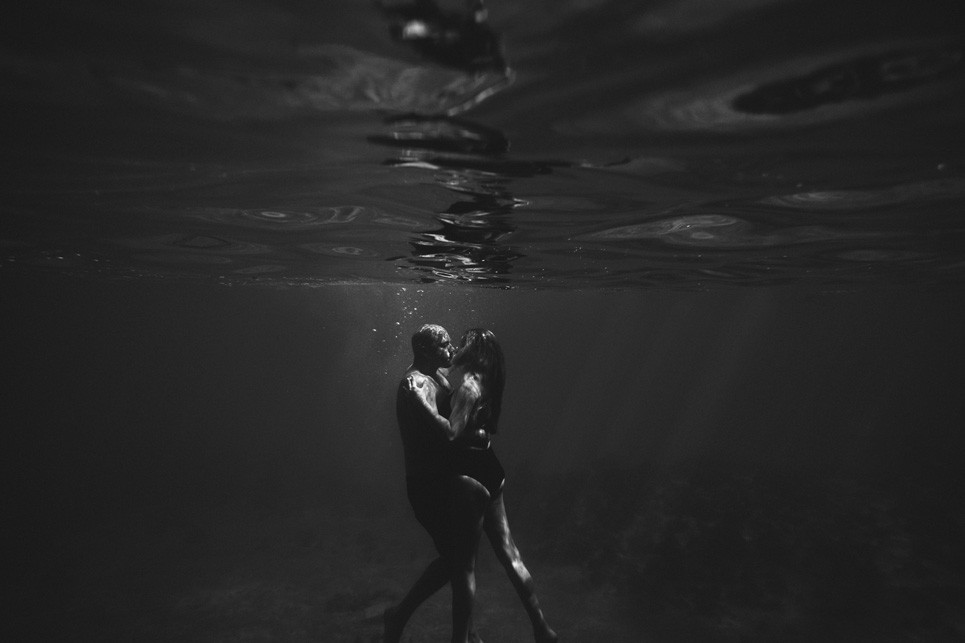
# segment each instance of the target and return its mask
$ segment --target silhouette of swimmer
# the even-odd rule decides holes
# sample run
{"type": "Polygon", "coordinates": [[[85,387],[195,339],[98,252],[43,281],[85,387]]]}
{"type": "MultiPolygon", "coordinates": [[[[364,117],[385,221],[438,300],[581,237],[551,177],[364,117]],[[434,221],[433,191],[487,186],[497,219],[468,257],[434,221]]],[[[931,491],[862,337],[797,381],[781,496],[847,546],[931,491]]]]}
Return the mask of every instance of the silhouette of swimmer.
{"type": "Polygon", "coordinates": [[[439,553],[397,606],[384,611],[384,642],[398,643],[409,618],[422,603],[447,583],[452,583],[452,643],[479,641],[471,626],[475,592],[475,562],[479,539],[483,530],[524,605],[538,643],[557,642],[558,636],[547,624],[536,597],[533,581],[513,540],[503,501],[504,472],[490,445],[490,435],[497,430],[504,380],[503,354],[491,331],[477,329],[468,330],[454,356],[449,334],[439,325],[424,325],[412,338],[414,358],[397,390],[397,414],[405,455],[407,494],[417,519],[427,529],[439,553]]]}
{"type": "Polygon", "coordinates": [[[426,57],[446,66],[473,72],[490,71],[505,72],[507,68],[498,36],[487,24],[488,16],[483,0],[467,0],[468,12],[464,14],[443,11],[434,0],[414,0],[404,3],[395,3],[384,0],[377,0],[378,6],[391,21],[390,32],[394,39],[407,43],[426,57]]]}

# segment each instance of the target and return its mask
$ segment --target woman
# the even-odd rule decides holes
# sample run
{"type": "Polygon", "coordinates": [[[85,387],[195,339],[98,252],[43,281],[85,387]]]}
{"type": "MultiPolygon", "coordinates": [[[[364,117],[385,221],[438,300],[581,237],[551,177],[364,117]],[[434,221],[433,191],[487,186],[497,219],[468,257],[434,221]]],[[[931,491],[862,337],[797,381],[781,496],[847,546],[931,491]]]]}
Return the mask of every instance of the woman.
{"type": "Polygon", "coordinates": [[[558,637],[545,620],[536,597],[532,579],[511,536],[503,500],[504,472],[491,447],[491,436],[497,432],[505,379],[505,370],[502,350],[491,330],[469,329],[463,336],[447,376],[452,389],[449,428],[452,470],[455,476],[451,510],[453,524],[452,583],[453,601],[453,643],[468,643],[475,590],[475,562],[480,534],[485,531],[498,559],[506,571],[524,606],[533,626],[535,640],[539,643],[556,641],[558,637]]]}

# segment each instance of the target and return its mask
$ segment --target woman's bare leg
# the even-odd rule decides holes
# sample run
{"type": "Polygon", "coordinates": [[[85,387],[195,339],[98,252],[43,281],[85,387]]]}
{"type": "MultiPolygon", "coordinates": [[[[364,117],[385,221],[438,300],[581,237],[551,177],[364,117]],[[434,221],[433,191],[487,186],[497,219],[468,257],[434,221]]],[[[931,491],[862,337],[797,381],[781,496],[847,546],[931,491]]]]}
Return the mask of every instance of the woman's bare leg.
{"type": "Polygon", "coordinates": [[[453,521],[452,572],[451,580],[452,588],[452,643],[469,643],[475,590],[475,566],[478,543],[482,532],[485,513],[489,500],[488,491],[477,481],[466,476],[458,476],[454,482],[451,509],[453,521]]]}
{"type": "Polygon", "coordinates": [[[539,643],[556,642],[558,638],[556,632],[551,629],[546,621],[539,604],[532,578],[523,562],[521,555],[512,537],[510,530],[503,500],[503,493],[490,502],[485,514],[484,529],[497,557],[522,601],[533,628],[535,640],[539,643]]]}

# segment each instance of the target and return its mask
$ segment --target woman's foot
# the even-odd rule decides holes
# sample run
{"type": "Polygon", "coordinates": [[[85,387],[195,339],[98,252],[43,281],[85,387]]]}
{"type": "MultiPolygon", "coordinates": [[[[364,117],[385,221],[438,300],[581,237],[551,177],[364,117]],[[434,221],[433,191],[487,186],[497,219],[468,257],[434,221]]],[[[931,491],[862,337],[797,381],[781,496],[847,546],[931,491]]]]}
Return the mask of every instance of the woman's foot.
{"type": "Polygon", "coordinates": [[[535,632],[534,636],[536,643],[556,643],[558,640],[558,634],[548,626],[545,626],[544,628],[535,632]]]}
{"type": "Polygon", "coordinates": [[[396,609],[390,607],[385,610],[383,616],[384,629],[383,638],[383,643],[400,643],[403,628],[399,620],[396,609]]]}

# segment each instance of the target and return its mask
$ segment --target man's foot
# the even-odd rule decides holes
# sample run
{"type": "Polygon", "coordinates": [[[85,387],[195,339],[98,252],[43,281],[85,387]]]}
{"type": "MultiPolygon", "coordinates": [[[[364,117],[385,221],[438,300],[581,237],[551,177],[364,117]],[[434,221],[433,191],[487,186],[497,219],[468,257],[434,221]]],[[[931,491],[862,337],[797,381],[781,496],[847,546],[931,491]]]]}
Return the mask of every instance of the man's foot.
{"type": "Polygon", "coordinates": [[[396,609],[390,607],[385,610],[383,616],[384,631],[383,634],[383,643],[399,643],[401,639],[403,629],[399,621],[396,609]]]}
{"type": "Polygon", "coordinates": [[[558,640],[558,636],[556,632],[547,626],[544,629],[536,632],[534,636],[536,643],[556,643],[558,640]]]}
{"type": "Polygon", "coordinates": [[[477,632],[473,631],[471,631],[469,635],[469,643],[483,643],[482,639],[479,636],[477,632]]]}

